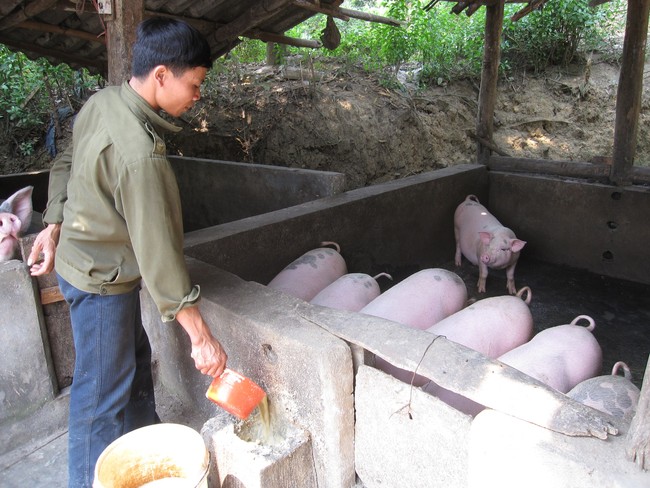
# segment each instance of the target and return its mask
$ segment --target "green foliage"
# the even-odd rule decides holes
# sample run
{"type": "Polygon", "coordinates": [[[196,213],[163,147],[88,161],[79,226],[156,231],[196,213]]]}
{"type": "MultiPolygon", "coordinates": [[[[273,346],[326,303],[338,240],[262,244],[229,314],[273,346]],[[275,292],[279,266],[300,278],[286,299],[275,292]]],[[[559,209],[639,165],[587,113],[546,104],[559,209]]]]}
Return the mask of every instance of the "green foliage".
{"type": "Polygon", "coordinates": [[[224,57],[219,58],[216,63],[218,64],[231,62],[240,63],[255,63],[264,61],[266,57],[266,44],[262,41],[250,39],[244,39],[239,44],[224,57]]]}
{"type": "MultiPolygon", "coordinates": [[[[542,10],[531,13],[515,23],[509,21],[504,23],[503,40],[503,58],[509,61],[512,66],[540,71],[551,65],[567,66],[582,52],[597,50],[607,50],[608,42],[624,28],[624,0],[617,0],[592,9],[585,0],[556,0],[546,3],[542,10]]],[[[509,6],[507,12],[514,13],[518,7],[509,6]]]]}
{"type": "Polygon", "coordinates": [[[441,80],[450,80],[467,77],[476,79],[480,76],[483,54],[483,37],[485,22],[485,10],[481,9],[470,17],[464,15],[458,16],[449,13],[450,5],[436,5],[426,16],[426,21],[420,28],[420,37],[426,41],[418,50],[422,53],[420,62],[423,66],[423,81],[440,83],[441,80]]]}
{"type": "Polygon", "coordinates": [[[80,104],[81,91],[97,85],[99,78],[90,76],[84,71],[78,72],[63,64],[53,66],[43,58],[36,61],[29,60],[24,54],[12,51],[0,44],[0,141],[14,141],[17,152],[23,155],[33,155],[38,137],[34,137],[34,133],[42,134],[45,126],[58,106],[64,103],[69,104],[76,100],[80,104]]]}
{"type": "MultiPolygon", "coordinates": [[[[464,77],[479,78],[482,64],[485,21],[485,6],[469,16],[463,13],[456,15],[451,13],[451,4],[441,1],[426,13],[421,7],[428,2],[410,0],[384,0],[380,2],[364,1],[351,2],[350,8],[356,8],[404,21],[404,26],[399,28],[380,24],[363,22],[352,19],[348,22],[336,21],[342,35],[342,42],[335,51],[319,51],[318,56],[332,56],[345,63],[359,64],[369,70],[389,69],[395,74],[405,63],[416,63],[422,67],[422,83],[438,83],[464,77]]],[[[505,72],[515,68],[543,69],[550,64],[568,64],[581,53],[596,50],[609,53],[610,58],[619,54],[620,49],[614,49],[615,40],[623,29],[626,0],[615,0],[595,8],[588,7],[588,0],[550,0],[541,11],[532,12],[516,23],[509,20],[524,4],[507,5],[504,20],[501,70],[505,72]]],[[[317,15],[291,30],[288,36],[317,39],[325,24],[325,16],[317,15]]],[[[291,47],[290,52],[299,53],[305,51],[291,47]]]]}
{"type": "MultiPolygon", "coordinates": [[[[479,78],[482,65],[486,7],[482,7],[470,16],[452,14],[450,2],[440,2],[427,12],[422,7],[429,1],[407,0],[349,0],[344,6],[404,21],[402,28],[352,19],[345,21],[334,19],[341,34],[341,44],[334,50],[314,50],[276,45],[277,54],[297,56],[304,65],[317,67],[322,59],[332,58],[343,68],[353,65],[378,72],[381,83],[388,87],[400,87],[397,76],[400,69],[417,67],[422,84],[439,84],[460,78],[479,78]]],[[[541,71],[551,64],[566,65],[580,56],[595,51],[606,54],[607,59],[614,60],[619,56],[627,2],[623,0],[613,0],[596,8],[588,8],[588,0],[549,0],[541,11],[532,12],[514,24],[510,19],[524,4],[506,4],[502,42],[501,72],[521,68],[541,71]]],[[[102,81],[83,70],[76,71],[64,64],[53,66],[43,59],[32,61],[0,44],[0,143],[12,142],[16,152],[25,155],[34,153],[38,141],[56,109],[63,104],[80,106],[84,91],[95,87],[102,81]]],[[[265,42],[243,39],[241,43],[226,56],[216,60],[204,87],[206,95],[217,90],[224,79],[236,82],[241,79],[239,67],[244,64],[264,62],[267,56],[265,42]]],[[[316,15],[285,33],[292,38],[319,39],[327,19],[325,15],[316,15]]]]}

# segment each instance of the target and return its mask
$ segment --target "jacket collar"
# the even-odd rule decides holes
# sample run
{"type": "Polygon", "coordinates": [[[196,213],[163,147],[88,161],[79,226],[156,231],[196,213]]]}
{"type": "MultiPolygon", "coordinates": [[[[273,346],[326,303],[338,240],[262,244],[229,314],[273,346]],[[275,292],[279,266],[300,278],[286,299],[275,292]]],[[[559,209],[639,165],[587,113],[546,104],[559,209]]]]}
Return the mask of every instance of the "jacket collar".
{"type": "Polygon", "coordinates": [[[151,123],[157,131],[171,132],[176,133],[182,130],[182,128],[169,122],[160,116],[129,84],[128,81],[124,81],[120,89],[121,94],[127,102],[132,111],[141,119],[146,122],[147,121],[151,123]]]}

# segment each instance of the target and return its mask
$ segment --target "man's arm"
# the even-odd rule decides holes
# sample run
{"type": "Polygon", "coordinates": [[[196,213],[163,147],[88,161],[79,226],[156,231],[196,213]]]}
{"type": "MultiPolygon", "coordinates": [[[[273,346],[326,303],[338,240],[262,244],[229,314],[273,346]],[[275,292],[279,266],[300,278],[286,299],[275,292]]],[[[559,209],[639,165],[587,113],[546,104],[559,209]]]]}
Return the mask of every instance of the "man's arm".
{"type": "Polygon", "coordinates": [[[193,305],[181,309],[176,315],[176,319],[184,329],[190,338],[192,349],[191,356],[194,360],[196,369],[202,373],[214,377],[219,376],[223,371],[225,367],[227,359],[227,355],[218,340],[214,338],[207,324],[201,314],[198,305],[193,305]]]}

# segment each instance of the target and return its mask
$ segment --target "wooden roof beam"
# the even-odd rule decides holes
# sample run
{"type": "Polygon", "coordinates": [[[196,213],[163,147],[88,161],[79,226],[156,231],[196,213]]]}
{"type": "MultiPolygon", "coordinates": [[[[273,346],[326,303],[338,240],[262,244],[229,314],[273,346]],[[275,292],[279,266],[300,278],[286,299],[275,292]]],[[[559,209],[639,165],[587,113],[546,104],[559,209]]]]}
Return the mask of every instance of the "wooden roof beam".
{"type": "Polygon", "coordinates": [[[265,0],[258,3],[257,7],[252,7],[248,9],[241,15],[237,18],[221,27],[214,32],[213,37],[216,41],[221,42],[230,40],[234,40],[245,32],[253,28],[268,19],[272,17],[288,5],[294,0],[265,0]]]}
{"type": "Polygon", "coordinates": [[[266,42],[271,42],[304,48],[312,48],[317,49],[322,47],[322,43],[317,40],[294,38],[282,35],[259,31],[255,29],[243,33],[243,36],[253,39],[257,39],[266,42]]]}
{"type": "MultiPolygon", "coordinates": [[[[252,29],[241,34],[242,37],[260,40],[264,42],[273,42],[297,47],[314,48],[318,48],[322,47],[321,41],[294,38],[282,35],[259,30],[260,29],[252,29]]],[[[222,23],[215,22],[169,14],[161,13],[149,10],[145,10],[145,17],[161,16],[164,17],[176,18],[182,20],[204,32],[212,31],[227,25],[222,23]]]]}
{"type": "Polygon", "coordinates": [[[62,34],[69,37],[74,37],[88,41],[102,44],[106,44],[105,36],[101,35],[99,36],[88,32],[72,29],[50,24],[33,21],[25,21],[16,25],[17,28],[42,32],[47,32],[59,34],[62,34]]]}
{"type": "Polygon", "coordinates": [[[482,5],[479,3],[475,3],[469,5],[466,11],[466,15],[469,17],[475,13],[482,5]]]}
{"type": "Polygon", "coordinates": [[[335,8],[330,7],[319,4],[316,4],[306,0],[294,0],[292,5],[302,8],[302,9],[331,16],[347,22],[351,17],[341,12],[341,9],[337,7],[335,8]]]}
{"type": "Polygon", "coordinates": [[[293,5],[304,9],[338,18],[347,21],[351,18],[377,23],[381,23],[397,27],[403,26],[404,22],[394,19],[365,12],[342,8],[333,8],[322,5],[317,5],[306,0],[294,0],[293,5]]]}
{"type": "Polygon", "coordinates": [[[4,16],[8,14],[17,6],[23,1],[21,0],[5,0],[1,2],[0,3],[0,16],[4,16]]]}
{"type": "Polygon", "coordinates": [[[99,72],[105,75],[106,68],[104,62],[97,58],[87,58],[73,55],[63,52],[44,48],[35,44],[30,44],[23,42],[13,40],[0,35],[0,42],[8,47],[17,49],[23,52],[33,52],[42,56],[49,57],[68,64],[78,64],[76,65],[95,68],[99,72]]]}
{"type": "Polygon", "coordinates": [[[470,5],[471,2],[467,1],[460,1],[452,8],[451,12],[458,15],[459,14],[466,8],[470,5]]]}
{"type": "Polygon", "coordinates": [[[517,12],[511,17],[512,22],[516,22],[530,13],[535,10],[542,8],[547,1],[548,0],[531,0],[527,5],[517,12]]]}
{"type": "Polygon", "coordinates": [[[30,2],[17,12],[6,17],[0,22],[0,31],[10,28],[37,15],[54,6],[58,0],[35,0],[30,2]]]}

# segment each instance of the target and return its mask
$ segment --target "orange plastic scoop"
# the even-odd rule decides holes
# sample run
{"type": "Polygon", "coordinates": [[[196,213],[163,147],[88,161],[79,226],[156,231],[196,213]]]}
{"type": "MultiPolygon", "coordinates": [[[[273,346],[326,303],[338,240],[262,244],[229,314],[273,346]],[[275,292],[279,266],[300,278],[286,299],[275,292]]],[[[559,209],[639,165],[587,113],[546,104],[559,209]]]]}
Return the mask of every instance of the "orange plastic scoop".
{"type": "Polygon", "coordinates": [[[223,373],[212,381],[206,393],[206,397],[228,412],[243,420],[247,418],[258,405],[266,395],[263,389],[250,379],[232,370],[226,368],[223,373]]]}

